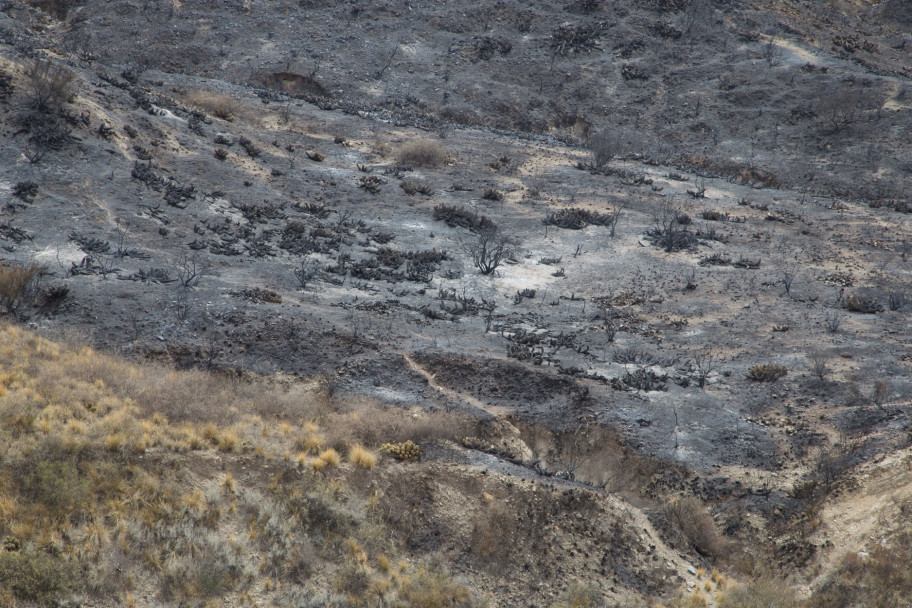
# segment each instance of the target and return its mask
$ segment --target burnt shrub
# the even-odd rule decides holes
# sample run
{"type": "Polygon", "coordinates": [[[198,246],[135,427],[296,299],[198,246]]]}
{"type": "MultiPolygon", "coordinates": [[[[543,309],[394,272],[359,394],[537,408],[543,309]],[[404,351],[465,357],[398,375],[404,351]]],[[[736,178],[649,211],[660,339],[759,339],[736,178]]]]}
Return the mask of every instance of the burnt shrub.
{"type": "Polygon", "coordinates": [[[879,302],[876,295],[871,290],[860,290],[856,292],[846,295],[844,302],[845,308],[851,312],[866,314],[874,314],[883,311],[883,307],[879,302]]]}
{"type": "Polygon", "coordinates": [[[47,60],[38,59],[27,69],[29,101],[35,111],[45,112],[57,109],[61,105],[69,101],[72,95],[71,84],[74,78],[73,73],[63,66],[59,66],[47,60]]]}

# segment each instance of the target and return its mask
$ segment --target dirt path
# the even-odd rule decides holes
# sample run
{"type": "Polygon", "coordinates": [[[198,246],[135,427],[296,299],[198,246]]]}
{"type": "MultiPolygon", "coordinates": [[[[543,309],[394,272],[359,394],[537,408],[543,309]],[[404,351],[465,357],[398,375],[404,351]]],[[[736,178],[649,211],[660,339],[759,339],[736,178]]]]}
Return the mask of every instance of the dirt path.
{"type": "Polygon", "coordinates": [[[454,400],[461,401],[480,410],[487,412],[501,420],[508,416],[510,413],[506,408],[487,404],[471,396],[446,387],[436,382],[435,375],[428,371],[418,363],[409,355],[405,353],[401,353],[403,358],[411,369],[424,377],[428,382],[429,386],[446,397],[454,400]]]}

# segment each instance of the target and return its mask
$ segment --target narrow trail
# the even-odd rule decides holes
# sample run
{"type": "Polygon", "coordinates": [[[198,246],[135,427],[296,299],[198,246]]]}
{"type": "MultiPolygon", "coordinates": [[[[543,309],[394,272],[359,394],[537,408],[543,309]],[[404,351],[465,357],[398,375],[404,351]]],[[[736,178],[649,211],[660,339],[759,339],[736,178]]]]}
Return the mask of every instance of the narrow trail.
{"type": "Polygon", "coordinates": [[[450,399],[461,401],[490,414],[503,421],[510,413],[506,408],[487,404],[471,396],[449,388],[438,383],[435,376],[423,367],[417,362],[407,353],[400,353],[410,368],[424,377],[427,381],[430,387],[450,399]]]}
{"type": "MultiPolygon", "coordinates": [[[[692,565],[682,556],[667,545],[644,512],[626,502],[621,496],[605,492],[606,498],[614,503],[616,509],[627,514],[635,529],[639,530],[640,541],[655,548],[655,558],[660,560],[670,568],[686,583],[697,584],[698,579],[692,572],[692,565]]],[[[448,398],[460,400],[498,417],[504,424],[511,426],[504,418],[508,413],[505,408],[488,405],[473,397],[441,385],[436,381],[434,376],[406,353],[400,353],[411,369],[425,377],[430,386],[448,398]]],[[[547,482],[557,487],[572,488],[585,487],[582,483],[564,480],[558,477],[547,477],[547,482]]],[[[511,476],[507,469],[498,469],[503,475],[511,476]]],[[[488,455],[499,460],[498,456],[488,455]]]]}

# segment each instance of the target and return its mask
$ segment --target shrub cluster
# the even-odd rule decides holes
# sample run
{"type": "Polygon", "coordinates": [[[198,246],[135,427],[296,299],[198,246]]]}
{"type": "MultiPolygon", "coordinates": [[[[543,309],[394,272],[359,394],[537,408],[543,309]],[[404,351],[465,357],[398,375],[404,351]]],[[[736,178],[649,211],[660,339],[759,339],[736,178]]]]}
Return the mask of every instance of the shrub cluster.
{"type": "Polygon", "coordinates": [[[402,461],[417,460],[421,455],[420,447],[410,440],[398,443],[390,443],[384,444],[381,448],[382,450],[395,458],[402,461]]]}
{"type": "Polygon", "coordinates": [[[443,164],[447,161],[447,156],[446,152],[440,144],[429,140],[420,139],[404,144],[400,149],[398,155],[398,161],[403,164],[430,167],[435,167],[443,164]]]}

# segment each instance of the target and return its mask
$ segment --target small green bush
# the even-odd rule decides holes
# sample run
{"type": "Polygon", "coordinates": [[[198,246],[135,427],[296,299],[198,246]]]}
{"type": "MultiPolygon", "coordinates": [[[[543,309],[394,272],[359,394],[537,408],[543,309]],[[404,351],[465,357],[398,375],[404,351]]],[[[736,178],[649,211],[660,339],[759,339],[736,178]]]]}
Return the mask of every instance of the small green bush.
{"type": "Polygon", "coordinates": [[[64,559],[43,553],[25,552],[0,552],[0,587],[10,590],[18,600],[33,602],[39,606],[56,606],[64,595],[74,589],[76,580],[71,567],[64,559]]]}
{"type": "Polygon", "coordinates": [[[21,476],[22,491],[26,496],[48,508],[52,516],[65,517],[79,509],[90,498],[87,478],[80,475],[76,467],[72,464],[64,460],[52,460],[46,459],[40,461],[30,470],[24,472],[21,476]]]}
{"type": "Polygon", "coordinates": [[[388,443],[383,445],[380,449],[398,460],[404,461],[417,460],[421,455],[421,450],[419,446],[410,440],[399,443],[388,443]]]}
{"type": "Polygon", "coordinates": [[[748,379],[760,382],[774,382],[787,375],[788,371],[784,366],[776,364],[760,364],[752,367],[748,373],[748,379]]]}

